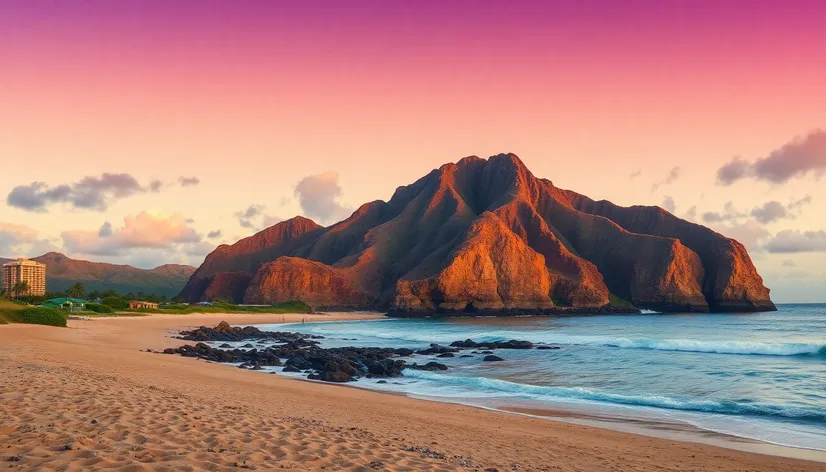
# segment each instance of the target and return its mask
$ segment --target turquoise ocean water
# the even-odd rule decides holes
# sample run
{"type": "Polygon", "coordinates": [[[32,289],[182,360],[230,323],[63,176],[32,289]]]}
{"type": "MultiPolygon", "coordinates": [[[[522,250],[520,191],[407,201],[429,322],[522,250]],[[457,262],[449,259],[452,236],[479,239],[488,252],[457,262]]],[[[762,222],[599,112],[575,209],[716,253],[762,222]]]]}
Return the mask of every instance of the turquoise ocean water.
{"type": "MultiPolygon", "coordinates": [[[[369,321],[293,324],[286,329],[325,336],[322,347],[351,346],[427,347],[430,343],[447,344],[456,340],[490,341],[516,339],[559,346],[559,350],[496,350],[504,362],[484,363],[480,354],[470,358],[432,359],[428,356],[415,356],[417,361],[437,360],[450,366],[448,372],[405,371],[405,377],[381,385],[370,379],[358,380],[359,386],[401,392],[434,399],[491,407],[506,404],[533,408],[566,409],[599,415],[682,423],[717,432],[789,446],[826,450],[826,304],[779,305],[777,312],[752,314],[654,314],[610,316],[422,319],[388,319],[369,321]]],[[[261,329],[284,330],[284,326],[258,325],[261,329]]]]}

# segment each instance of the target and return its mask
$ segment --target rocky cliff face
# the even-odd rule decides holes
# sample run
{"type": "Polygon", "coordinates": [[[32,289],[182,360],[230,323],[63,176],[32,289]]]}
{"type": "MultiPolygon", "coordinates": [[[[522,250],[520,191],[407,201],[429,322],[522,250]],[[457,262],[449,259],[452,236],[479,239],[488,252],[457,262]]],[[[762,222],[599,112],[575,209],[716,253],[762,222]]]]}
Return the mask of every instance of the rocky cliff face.
{"type": "Polygon", "coordinates": [[[744,246],[736,240],[728,238],[706,227],[680,219],[660,208],[637,206],[624,208],[607,201],[595,201],[571,191],[565,192],[574,207],[583,212],[604,217],[619,225],[627,231],[664,237],[678,240],[697,255],[704,270],[702,293],[712,311],[758,311],[775,310],[774,304],[770,301],[769,292],[755,268],[744,246]]]}
{"type": "Polygon", "coordinates": [[[192,302],[231,292],[247,303],[273,303],[299,298],[317,309],[332,307],[389,309],[401,313],[439,312],[454,313],[538,313],[565,310],[613,310],[622,299],[640,308],[668,311],[753,311],[774,309],[768,293],[742,245],[701,226],[681,220],[656,207],[621,208],[608,202],[596,202],[574,192],[556,188],[550,181],[535,178],[515,155],[503,154],[486,159],[472,157],[440,167],[411,185],[399,188],[388,202],[377,201],[363,205],[350,218],[325,229],[301,216],[278,224],[231,246],[219,246],[193,275],[181,295],[192,302]]]}
{"type": "Polygon", "coordinates": [[[280,303],[299,299],[314,307],[350,309],[369,308],[373,306],[371,297],[363,291],[341,270],[319,262],[293,257],[280,257],[274,261],[263,265],[251,281],[244,295],[245,302],[255,304],[280,303]]]}

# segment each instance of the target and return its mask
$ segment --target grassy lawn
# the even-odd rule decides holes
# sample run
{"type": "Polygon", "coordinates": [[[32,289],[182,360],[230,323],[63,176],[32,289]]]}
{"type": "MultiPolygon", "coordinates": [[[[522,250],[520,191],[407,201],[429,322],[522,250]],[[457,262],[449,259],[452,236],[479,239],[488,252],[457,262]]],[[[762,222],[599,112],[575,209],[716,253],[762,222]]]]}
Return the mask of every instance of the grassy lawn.
{"type": "Polygon", "coordinates": [[[66,313],[60,310],[34,306],[28,306],[4,299],[0,299],[0,323],[21,323],[36,324],[65,327],[67,322],[66,313]]]}
{"type": "Polygon", "coordinates": [[[117,317],[139,317],[148,316],[148,313],[130,312],[121,312],[103,313],[87,311],[77,312],[71,313],[71,315],[81,316],[85,317],[94,318],[117,317]]]}
{"type": "Polygon", "coordinates": [[[55,326],[66,326],[68,315],[80,316],[93,318],[102,317],[135,316],[146,316],[150,314],[173,314],[184,315],[196,313],[284,314],[293,313],[311,313],[311,308],[306,304],[299,301],[293,301],[271,306],[240,306],[227,303],[217,302],[212,306],[186,305],[179,305],[161,309],[142,309],[136,310],[122,309],[116,310],[104,305],[88,304],[86,311],[69,313],[63,310],[28,305],[5,299],[0,298],[0,324],[15,323],[41,324],[55,326]]]}
{"type": "Polygon", "coordinates": [[[251,314],[268,314],[311,313],[311,307],[302,301],[290,301],[285,303],[269,306],[244,306],[225,303],[217,302],[212,306],[188,305],[179,305],[165,308],[153,309],[123,310],[117,311],[122,314],[132,313],[137,314],[178,314],[183,315],[197,313],[228,313],[251,314]]]}

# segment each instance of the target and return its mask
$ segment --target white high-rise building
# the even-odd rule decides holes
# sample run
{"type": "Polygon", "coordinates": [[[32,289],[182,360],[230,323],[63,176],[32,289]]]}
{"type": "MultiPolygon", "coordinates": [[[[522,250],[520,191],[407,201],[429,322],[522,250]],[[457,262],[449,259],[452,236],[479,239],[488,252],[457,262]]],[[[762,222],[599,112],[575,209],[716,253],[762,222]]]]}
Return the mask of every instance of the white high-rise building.
{"type": "Polygon", "coordinates": [[[46,265],[24,258],[20,258],[14,261],[2,265],[2,287],[9,296],[24,296],[28,295],[41,296],[45,294],[46,288],[46,265]],[[27,282],[28,286],[27,292],[16,294],[14,290],[15,284],[21,281],[27,282]]]}

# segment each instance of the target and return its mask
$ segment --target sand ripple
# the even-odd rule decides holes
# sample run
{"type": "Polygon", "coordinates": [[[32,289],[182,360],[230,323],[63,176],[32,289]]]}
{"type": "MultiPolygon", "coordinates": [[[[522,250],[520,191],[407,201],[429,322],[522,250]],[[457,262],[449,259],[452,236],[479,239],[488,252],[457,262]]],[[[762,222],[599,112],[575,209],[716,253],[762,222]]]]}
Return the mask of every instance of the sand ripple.
{"type": "Polygon", "coordinates": [[[29,364],[16,366],[0,361],[0,376],[3,380],[0,401],[0,466],[36,470],[82,471],[96,469],[124,471],[235,470],[253,469],[338,470],[461,470],[461,458],[441,458],[441,452],[380,441],[364,430],[329,427],[318,421],[301,418],[264,417],[243,406],[231,404],[202,404],[186,396],[153,387],[131,385],[116,377],[88,376],[71,369],[29,364]]]}

